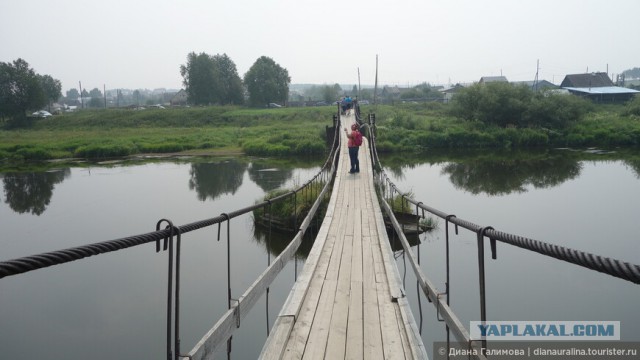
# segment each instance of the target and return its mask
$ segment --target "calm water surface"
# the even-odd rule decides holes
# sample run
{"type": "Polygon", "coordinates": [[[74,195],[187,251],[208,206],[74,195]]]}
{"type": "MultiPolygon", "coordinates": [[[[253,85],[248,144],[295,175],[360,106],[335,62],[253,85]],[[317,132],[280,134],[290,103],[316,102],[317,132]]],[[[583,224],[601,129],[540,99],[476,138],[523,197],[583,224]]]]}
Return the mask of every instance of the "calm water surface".
{"type": "MultiPolygon", "coordinates": [[[[1,173],[0,224],[3,229],[0,239],[0,261],[153,231],[158,220],[165,218],[179,225],[210,218],[251,205],[262,198],[267,191],[282,187],[291,188],[305,182],[316,174],[323,159],[294,162],[247,159],[233,160],[167,161],[150,163],[53,169],[46,172],[1,173]]],[[[156,253],[154,243],[2,279],[0,285],[0,345],[3,358],[18,357],[28,359],[163,359],[165,349],[167,252],[156,253]]],[[[181,320],[182,353],[187,353],[225,311],[227,306],[226,224],[221,231],[222,240],[217,242],[218,226],[186,234],[182,241],[181,320]]],[[[270,256],[264,244],[265,236],[254,229],[251,215],[246,215],[231,220],[232,296],[237,299],[266,267],[270,256]]],[[[272,324],[294,281],[296,265],[292,261],[282,272],[270,290],[268,316],[266,296],[262,298],[234,337],[233,356],[238,359],[256,358],[267,335],[268,324],[272,324]]],[[[284,236],[271,242],[286,242],[291,236],[284,236]]],[[[298,271],[305,260],[302,256],[297,263],[298,271]]]]}
{"type": "MultiPolygon", "coordinates": [[[[443,156],[436,153],[399,162],[393,157],[381,157],[384,164],[398,164],[387,169],[389,175],[400,189],[413,192],[415,198],[435,208],[482,226],[492,226],[498,230],[618,259],[640,265],[640,222],[636,219],[640,213],[640,151],[607,153],[563,149],[547,151],[519,153],[465,153],[443,156]]],[[[622,340],[640,341],[640,313],[636,310],[640,297],[640,286],[635,284],[505,244],[497,243],[497,260],[491,260],[488,245],[485,251],[487,294],[487,316],[489,320],[602,320],[621,321],[622,340]]],[[[470,321],[480,321],[480,316],[476,235],[463,229],[456,236],[451,225],[451,305],[467,328],[470,321]]],[[[445,221],[439,221],[439,229],[423,236],[419,250],[423,269],[441,292],[445,290],[445,221]]],[[[419,305],[415,280],[407,261],[405,283],[416,318],[420,323],[419,306],[424,310],[422,332],[424,343],[430,348],[433,341],[446,339],[445,326],[432,326],[437,322],[434,307],[422,298],[419,305]]],[[[403,275],[406,260],[397,252],[397,263],[403,275]]]]}
{"type": "MultiPolygon", "coordinates": [[[[590,154],[583,151],[560,150],[520,153],[450,153],[443,155],[381,157],[389,175],[399,187],[426,204],[484,226],[639,264],[640,152],[590,154]]],[[[304,183],[317,172],[323,159],[295,163],[260,159],[190,160],[55,169],[44,172],[1,173],[0,212],[0,260],[4,260],[152,231],[158,219],[167,218],[179,225],[213,217],[254,203],[270,190],[304,183]]],[[[162,358],[165,347],[166,253],[155,253],[155,244],[150,244],[0,280],[0,348],[4,357],[63,359],[162,358]]],[[[623,340],[640,340],[640,313],[635,309],[640,297],[640,286],[508,245],[498,243],[498,260],[487,259],[487,312],[489,320],[620,320],[623,340]]],[[[182,247],[181,320],[182,352],[188,352],[227,308],[226,242],[217,240],[216,226],[186,234],[182,247]]],[[[264,295],[233,338],[232,359],[255,359],[305,257],[301,254],[296,263],[289,263],[271,288],[268,301],[264,295]]],[[[476,236],[463,229],[452,237],[451,304],[464,324],[479,319],[476,236]]],[[[275,255],[265,247],[264,235],[254,228],[250,215],[232,220],[232,297],[239,297],[275,255]]],[[[425,345],[447,338],[443,326],[436,321],[432,305],[417,297],[415,278],[400,252],[395,255],[417,321],[421,324],[425,345]]],[[[440,290],[444,291],[444,224],[441,220],[438,229],[421,237],[420,253],[424,270],[440,290]]]]}

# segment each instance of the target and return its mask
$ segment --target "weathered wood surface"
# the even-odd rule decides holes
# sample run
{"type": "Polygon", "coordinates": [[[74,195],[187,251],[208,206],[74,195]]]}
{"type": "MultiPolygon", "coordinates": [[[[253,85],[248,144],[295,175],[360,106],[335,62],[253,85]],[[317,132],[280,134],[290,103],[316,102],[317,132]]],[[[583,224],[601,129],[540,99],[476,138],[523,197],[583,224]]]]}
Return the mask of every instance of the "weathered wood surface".
{"type": "MultiPolygon", "coordinates": [[[[336,180],[329,205],[329,209],[304,268],[285,304],[264,347],[260,357],[266,359],[427,359],[426,353],[404,294],[387,235],[373,185],[371,163],[366,140],[360,150],[360,174],[349,174],[349,159],[345,136],[343,131],[341,151],[336,180]]],[[[354,121],[353,116],[343,116],[342,121],[348,127],[354,121]]]]}

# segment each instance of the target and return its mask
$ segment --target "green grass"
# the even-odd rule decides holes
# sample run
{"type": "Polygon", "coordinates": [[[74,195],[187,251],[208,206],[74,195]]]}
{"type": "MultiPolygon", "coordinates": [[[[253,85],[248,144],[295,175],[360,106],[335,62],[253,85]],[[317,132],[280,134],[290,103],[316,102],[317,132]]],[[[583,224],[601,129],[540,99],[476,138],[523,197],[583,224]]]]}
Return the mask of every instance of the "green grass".
{"type": "Polygon", "coordinates": [[[104,159],[146,153],[168,153],[188,151],[203,151],[211,153],[245,153],[249,155],[283,155],[322,154],[326,149],[325,140],[325,126],[332,124],[333,107],[315,108],[249,109],[230,107],[208,107],[173,109],[151,109],[139,111],[118,109],[98,110],[86,110],[38,120],[30,129],[0,130],[0,157],[11,161],[68,158],[104,159]]]}
{"type": "MultiPolygon", "coordinates": [[[[147,153],[168,153],[243,154],[261,156],[317,155],[326,152],[325,127],[330,126],[336,109],[332,106],[300,108],[252,109],[234,106],[215,106],[169,109],[126,110],[122,109],[85,110],[38,120],[28,129],[0,130],[0,161],[9,162],[71,158],[104,159],[147,153]]],[[[594,105],[584,118],[563,129],[500,127],[476,121],[466,121],[451,115],[448,104],[429,103],[369,106],[362,106],[363,119],[372,111],[376,116],[376,133],[379,152],[423,151],[427,149],[486,148],[577,147],[640,146],[640,116],[636,114],[639,99],[627,105],[594,105]]]]}
{"type": "MultiPolygon", "coordinates": [[[[308,214],[319,195],[325,185],[325,182],[313,182],[304,190],[298,192],[296,196],[291,196],[288,198],[273,202],[270,208],[261,208],[253,211],[254,221],[262,225],[267,226],[270,218],[280,230],[296,231],[297,229],[295,225],[299,225],[308,214]]],[[[264,196],[263,201],[277,197],[293,191],[293,189],[277,189],[270,192],[264,196]]],[[[317,214],[318,218],[324,217],[328,201],[325,197],[321,203],[317,214]]]]}
{"type": "Polygon", "coordinates": [[[394,106],[378,106],[376,110],[377,142],[379,152],[393,152],[422,151],[429,148],[523,148],[557,146],[579,147],[590,146],[608,147],[613,146],[640,146],[640,117],[633,113],[631,105],[597,105],[580,120],[563,129],[502,127],[459,119],[449,114],[446,104],[403,104],[394,106]]]}

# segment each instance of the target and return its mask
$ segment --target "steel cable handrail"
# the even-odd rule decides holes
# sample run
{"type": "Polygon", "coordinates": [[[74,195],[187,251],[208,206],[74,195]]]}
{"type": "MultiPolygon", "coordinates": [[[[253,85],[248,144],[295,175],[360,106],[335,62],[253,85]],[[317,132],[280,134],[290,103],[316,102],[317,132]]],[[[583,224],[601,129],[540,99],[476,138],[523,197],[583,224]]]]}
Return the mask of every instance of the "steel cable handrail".
{"type": "Polygon", "coordinates": [[[377,150],[375,141],[374,128],[371,132],[372,144],[371,149],[372,157],[379,168],[380,173],[391,187],[407,201],[428,212],[447,221],[476,233],[481,232],[493,242],[498,241],[561,260],[638,284],[640,284],[640,265],[635,264],[574,249],[537,240],[514,234],[498,231],[490,227],[484,227],[426,205],[409,197],[396,186],[387,175],[382,166],[377,155],[377,150]]]}
{"type": "Polygon", "coordinates": [[[175,229],[165,229],[132,236],[54,251],[18,258],[0,262],[0,279],[11,276],[82,259],[87,257],[104,254],[156,241],[158,250],[160,240],[165,240],[177,233],[182,234],[199,229],[221,223],[259,208],[265,207],[275,202],[280,201],[295,195],[319,177],[324,172],[331,167],[337,147],[339,138],[338,133],[338,125],[336,128],[331,150],[320,171],[310,180],[296,189],[265,201],[215,217],[175,227],[175,229]]]}
{"type": "MultiPolygon", "coordinates": [[[[236,329],[240,326],[240,322],[255,304],[258,298],[256,294],[262,294],[271,284],[274,278],[283,268],[285,263],[289,261],[298,249],[306,232],[320,205],[322,199],[331,187],[331,182],[327,182],[305,218],[297,229],[294,238],[278,256],[258,277],[254,282],[239,298],[234,305],[230,305],[228,310],[216,321],[214,326],[207,332],[188,354],[180,354],[178,358],[199,359],[208,358],[208,353],[229,339],[236,329]]],[[[335,175],[339,152],[335,146],[325,164],[330,165],[329,170],[332,180],[335,175]]],[[[336,133],[334,137],[334,145],[340,139],[338,135],[339,127],[336,123],[336,133]]]]}

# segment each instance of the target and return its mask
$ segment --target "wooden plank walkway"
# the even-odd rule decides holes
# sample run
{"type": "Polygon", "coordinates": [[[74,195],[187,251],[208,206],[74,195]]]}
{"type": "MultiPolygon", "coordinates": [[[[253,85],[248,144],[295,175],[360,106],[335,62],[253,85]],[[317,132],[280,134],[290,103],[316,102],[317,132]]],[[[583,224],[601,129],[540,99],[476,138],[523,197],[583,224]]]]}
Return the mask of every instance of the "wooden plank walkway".
{"type": "MultiPolygon", "coordinates": [[[[342,137],[338,171],[327,213],[314,244],[303,269],[274,325],[260,356],[261,359],[426,359],[427,355],[403,291],[399,275],[389,243],[374,188],[370,157],[366,139],[359,151],[360,174],[349,174],[349,158],[344,131],[341,131],[342,137]]],[[[342,123],[348,128],[355,121],[354,116],[342,116],[342,123]]]]}

